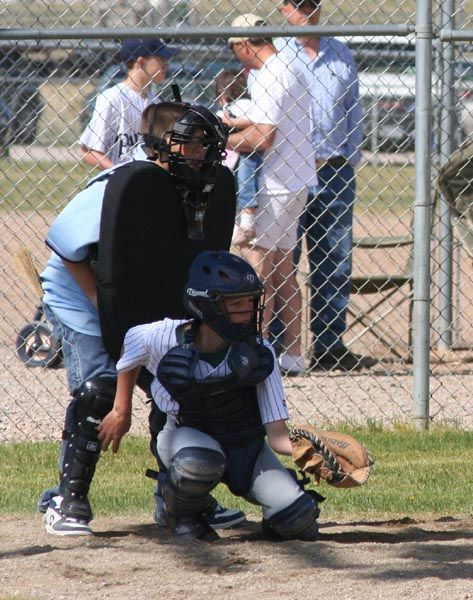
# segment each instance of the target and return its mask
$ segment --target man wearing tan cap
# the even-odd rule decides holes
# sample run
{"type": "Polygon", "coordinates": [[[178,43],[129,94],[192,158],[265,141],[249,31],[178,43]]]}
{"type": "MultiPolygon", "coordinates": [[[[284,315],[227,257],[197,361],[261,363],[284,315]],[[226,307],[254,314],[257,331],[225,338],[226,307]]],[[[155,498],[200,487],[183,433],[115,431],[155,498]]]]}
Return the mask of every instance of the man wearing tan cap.
{"type": "MultiPolygon", "coordinates": [[[[315,152],[318,183],[310,188],[307,204],[301,219],[299,238],[305,237],[310,272],[311,302],[310,326],[313,338],[310,365],[314,370],[329,371],[338,370],[349,372],[372,366],[376,362],[371,356],[354,354],[344,344],[352,267],[352,244],[353,210],[356,192],[355,169],[361,158],[360,148],[363,138],[363,125],[356,63],[348,45],[330,36],[277,38],[275,44],[281,54],[299,72],[305,75],[312,100],[311,112],[313,124],[312,134],[315,152]]],[[[280,9],[289,26],[318,26],[321,14],[321,0],[283,0],[280,9]]],[[[300,246],[295,257],[297,263],[300,246]]]]}
{"type": "MultiPolygon", "coordinates": [[[[252,114],[253,124],[230,135],[228,145],[230,149],[243,152],[264,151],[263,164],[258,195],[258,205],[253,223],[247,225],[253,226],[256,234],[244,255],[255,267],[266,284],[267,298],[265,321],[269,324],[276,311],[285,328],[282,343],[285,349],[279,357],[280,368],[285,372],[294,375],[304,372],[305,366],[301,351],[301,293],[296,280],[292,256],[296,241],[298,220],[306,202],[308,187],[316,183],[316,174],[314,168],[314,149],[311,141],[310,98],[303,75],[296,73],[287,61],[278,55],[271,39],[266,37],[235,36],[229,39],[229,44],[237,58],[245,68],[255,72],[250,92],[257,114],[252,114]]],[[[232,27],[259,27],[267,25],[262,18],[254,14],[244,14],[232,21],[232,27]]],[[[230,128],[235,125],[230,117],[225,117],[225,121],[230,128]]]]}

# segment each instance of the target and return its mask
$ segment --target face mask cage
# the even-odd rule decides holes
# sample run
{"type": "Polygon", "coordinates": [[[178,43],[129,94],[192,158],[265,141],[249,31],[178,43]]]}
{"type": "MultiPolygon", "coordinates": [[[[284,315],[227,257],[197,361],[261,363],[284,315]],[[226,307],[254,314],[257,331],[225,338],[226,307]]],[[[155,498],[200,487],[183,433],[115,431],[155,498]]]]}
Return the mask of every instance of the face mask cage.
{"type": "Polygon", "coordinates": [[[167,132],[165,136],[168,141],[168,161],[170,174],[177,178],[179,184],[183,187],[197,191],[205,191],[206,184],[212,184],[218,169],[226,155],[225,149],[227,138],[223,125],[218,118],[202,106],[197,109],[192,109],[176,122],[172,130],[167,132]],[[206,154],[201,158],[185,158],[181,150],[182,145],[192,143],[202,144],[206,154]],[[190,166],[190,161],[199,168],[190,166]],[[203,135],[197,135],[197,132],[203,132],[203,135]],[[177,146],[179,150],[173,150],[177,146]]]}
{"type": "Polygon", "coordinates": [[[245,342],[251,345],[258,343],[262,343],[262,330],[265,295],[264,287],[252,293],[247,293],[223,294],[216,292],[212,294],[207,298],[194,298],[190,304],[192,310],[192,304],[198,308],[194,314],[200,313],[200,320],[205,323],[226,341],[230,344],[236,344],[241,342],[245,342]],[[247,313],[247,311],[229,311],[224,301],[226,298],[236,298],[250,295],[253,299],[253,310],[247,322],[243,323],[235,323],[231,321],[231,315],[247,313]]]}
{"type": "MultiPolygon", "coordinates": [[[[225,299],[235,297],[242,297],[241,294],[233,295],[223,295],[217,305],[217,318],[223,319],[227,322],[229,327],[233,330],[240,341],[253,342],[262,340],[262,335],[263,313],[265,305],[265,293],[263,289],[251,295],[253,298],[253,309],[250,317],[246,323],[233,323],[230,316],[246,313],[246,311],[234,310],[229,311],[225,303],[225,299]]],[[[243,296],[248,296],[245,293],[243,296]]]]}

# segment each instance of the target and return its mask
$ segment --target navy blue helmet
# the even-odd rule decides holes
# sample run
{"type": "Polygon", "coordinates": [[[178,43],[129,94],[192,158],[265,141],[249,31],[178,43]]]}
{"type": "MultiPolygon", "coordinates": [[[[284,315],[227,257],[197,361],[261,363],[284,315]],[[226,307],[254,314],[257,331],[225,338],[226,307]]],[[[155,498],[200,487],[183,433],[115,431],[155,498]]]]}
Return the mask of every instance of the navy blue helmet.
{"type": "Polygon", "coordinates": [[[264,287],[252,266],[240,257],[224,251],[203,251],[195,258],[190,268],[184,294],[184,303],[187,313],[209,326],[231,345],[241,342],[253,344],[261,341],[261,333],[264,302],[264,287]],[[254,302],[254,309],[250,320],[244,324],[232,323],[224,302],[226,298],[243,296],[252,295],[254,302]]]}

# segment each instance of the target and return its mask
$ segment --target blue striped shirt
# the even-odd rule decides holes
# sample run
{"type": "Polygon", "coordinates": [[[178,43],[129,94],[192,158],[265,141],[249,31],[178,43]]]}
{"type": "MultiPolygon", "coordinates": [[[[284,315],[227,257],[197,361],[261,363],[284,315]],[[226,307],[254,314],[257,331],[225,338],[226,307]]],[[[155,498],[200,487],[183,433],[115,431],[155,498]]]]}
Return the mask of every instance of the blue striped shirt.
{"type": "Polygon", "coordinates": [[[362,108],[359,99],[359,85],[356,64],[348,46],[335,38],[321,37],[318,56],[312,59],[308,55],[297,38],[275,38],[274,43],[279,52],[297,69],[304,73],[311,97],[312,138],[317,159],[326,159],[337,156],[344,156],[352,166],[356,165],[361,157],[360,147],[363,139],[362,108]]]}

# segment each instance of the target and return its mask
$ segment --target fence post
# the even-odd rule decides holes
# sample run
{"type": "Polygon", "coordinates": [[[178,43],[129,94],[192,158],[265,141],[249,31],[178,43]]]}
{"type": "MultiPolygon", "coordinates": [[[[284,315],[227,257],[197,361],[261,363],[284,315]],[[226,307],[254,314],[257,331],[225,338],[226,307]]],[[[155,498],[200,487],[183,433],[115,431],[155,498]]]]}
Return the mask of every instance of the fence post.
{"type": "Polygon", "coordinates": [[[428,429],[429,420],[429,366],[430,344],[430,250],[431,224],[431,159],[430,152],[432,121],[432,103],[431,99],[432,81],[432,0],[416,0],[416,107],[415,111],[416,131],[415,164],[414,238],[414,273],[413,328],[413,424],[418,430],[428,429]]]}
{"type": "MultiPolygon", "coordinates": [[[[439,205],[439,316],[438,323],[439,335],[438,348],[446,351],[452,347],[453,299],[452,286],[453,274],[453,236],[450,209],[442,196],[439,205]]],[[[440,44],[441,59],[440,106],[440,163],[443,164],[455,149],[455,143],[454,129],[455,121],[454,117],[455,103],[454,84],[455,80],[454,65],[454,46],[452,42],[440,44]]],[[[441,24],[442,29],[454,29],[454,16],[455,0],[445,0],[439,3],[441,24]]]]}

